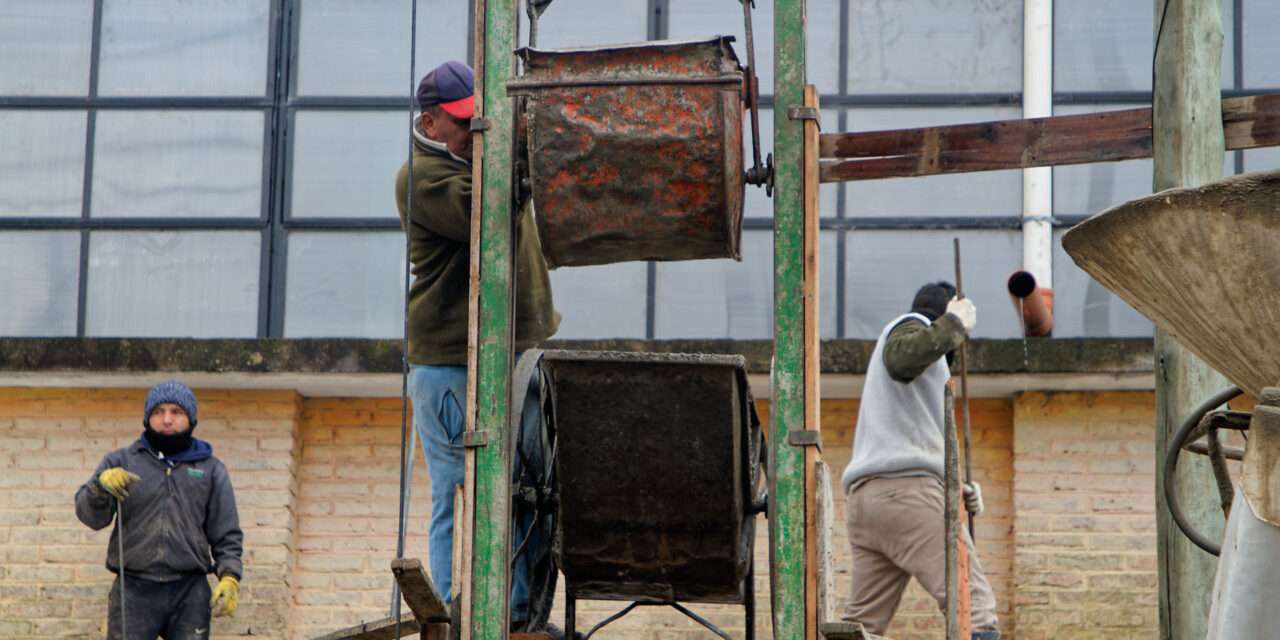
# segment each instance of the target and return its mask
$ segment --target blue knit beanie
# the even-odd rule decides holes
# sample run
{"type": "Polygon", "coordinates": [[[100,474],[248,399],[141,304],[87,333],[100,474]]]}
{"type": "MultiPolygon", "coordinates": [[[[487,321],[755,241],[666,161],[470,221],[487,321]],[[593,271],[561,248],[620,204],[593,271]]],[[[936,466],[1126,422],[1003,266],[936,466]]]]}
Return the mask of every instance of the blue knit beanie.
{"type": "Polygon", "coordinates": [[[157,406],[166,403],[178,404],[185,411],[189,419],[191,427],[195,427],[197,420],[197,403],[193,392],[186,385],[174,380],[159,383],[151,389],[146,397],[143,420],[143,425],[148,426],[150,416],[157,406]]]}

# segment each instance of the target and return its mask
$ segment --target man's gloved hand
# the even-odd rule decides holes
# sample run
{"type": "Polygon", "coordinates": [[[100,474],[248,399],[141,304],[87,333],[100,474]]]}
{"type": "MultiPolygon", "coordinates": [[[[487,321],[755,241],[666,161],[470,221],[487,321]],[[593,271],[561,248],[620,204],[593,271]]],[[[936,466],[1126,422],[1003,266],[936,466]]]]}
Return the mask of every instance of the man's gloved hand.
{"type": "Polygon", "coordinates": [[[118,500],[122,500],[128,496],[128,488],[130,484],[140,479],[139,476],[120,467],[114,467],[105,470],[99,474],[97,480],[99,485],[118,500]]]}
{"type": "Polygon", "coordinates": [[[224,575],[212,592],[212,597],[210,601],[210,606],[215,617],[234,615],[238,602],[238,592],[239,582],[234,576],[224,575]]]}
{"type": "Polygon", "coordinates": [[[979,515],[983,512],[985,507],[982,496],[980,483],[975,482],[964,483],[963,491],[963,495],[966,511],[973,516],[979,515]]]}
{"type": "Polygon", "coordinates": [[[946,312],[955,316],[959,319],[966,332],[971,333],[976,325],[976,308],[970,298],[953,298],[947,305],[946,312]]]}

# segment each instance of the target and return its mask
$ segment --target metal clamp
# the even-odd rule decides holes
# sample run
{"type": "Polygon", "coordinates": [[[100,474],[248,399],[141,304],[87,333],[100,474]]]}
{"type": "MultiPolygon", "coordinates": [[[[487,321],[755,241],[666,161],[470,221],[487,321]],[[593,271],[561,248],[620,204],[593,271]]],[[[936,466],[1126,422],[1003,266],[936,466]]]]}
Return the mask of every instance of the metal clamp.
{"type": "Polygon", "coordinates": [[[486,131],[490,129],[493,123],[488,118],[478,117],[473,117],[470,121],[470,131],[473,133],[486,131]]]}
{"type": "Polygon", "coordinates": [[[464,431],[463,438],[463,444],[464,448],[480,448],[488,446],[488,431],[474,430],[476,431],[464,431]]]}
{"type": "Polygon", "coordinates": [[[816,447],[820,453],[822,450],[822,441],[821,432],[816,430],[799,429],[788,432],[787,439],[788,444],[795,447],[816,447]]]}
{"type": "Polygon", "coordinates": [[[808,106],[794,106],[787,109],[787,115],[789,120],[813,120],[821,129],[820,118],[820,113],[817,108],[808,106]]]}

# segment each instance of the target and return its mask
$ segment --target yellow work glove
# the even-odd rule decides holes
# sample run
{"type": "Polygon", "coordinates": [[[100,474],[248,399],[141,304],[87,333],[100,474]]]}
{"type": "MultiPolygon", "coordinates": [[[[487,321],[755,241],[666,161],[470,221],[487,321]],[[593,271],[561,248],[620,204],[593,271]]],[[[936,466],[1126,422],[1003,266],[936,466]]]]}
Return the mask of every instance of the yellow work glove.
{"type": "Polygon", "coordinates": [[[105,470],[99,474],[97,479],[100,486],[118,500],[122,500],[128,496],[128,486],[135,481],[140,480],[139,476],[120,467],[114,467],[105,470]]]}
{"type": "Polygon", "coordinates": [[[233,615],[237,607],[239,582],[236,578],[230,575],[222,577],[214,589],[210,603],[211,608],[215,617],[228,616],[233,615]]]}

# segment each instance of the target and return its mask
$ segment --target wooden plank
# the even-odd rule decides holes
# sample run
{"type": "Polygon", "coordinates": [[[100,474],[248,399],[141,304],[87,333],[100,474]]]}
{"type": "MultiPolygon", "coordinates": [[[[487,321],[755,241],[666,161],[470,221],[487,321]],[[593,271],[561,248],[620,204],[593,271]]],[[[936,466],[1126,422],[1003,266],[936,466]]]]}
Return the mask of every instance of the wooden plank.
{"type": "Polygon", "coordinates": [[[822,635],[825,640],[882,640],[884,637],[866,632],[862,624],[849,622],[825,622],[820,625],[820,630],[822,635]]]}
{"type": "Polygon", "coordinates": [[[946,607],[945,612],[947,640],[968,640],[970,636],[971,603],[969,595],[968,550],[964,536],[964,520],[963,495],[960,476],[954,385],[953,379],[947,384],[944,396],[944,418],[945,422],[944,447],[945,498],[944,511],[946,542],[945,555],[946,569],[946,607]]]}
{"type": "MultiPolygon", "coordinates": [[[[1152,157],[1151,108],[1043,118],[1019,119],[889,131],[821,134],[820,138],[821,182],[848,181],[1105,162],[1152,157]]],[[[1223,99],[1220,106],[1227,150],[1280,146],[1280,93],[1223,99]]]]}
{"type": "MultiPolygon", "coordinates": [[[[360,624],[317,637],[313,640],[396,640],[395,633],[395,618],[388,617],[378,620],[360,624]]],[[[400,620],[400,637],[407,637],[418,634],[421,628],[419,622],[410,614],[404,614],[400,620]]]]}
{"type": "Polygon", "coordinates": [[[831,471],[825,461],[819,460],[814,463],[815,487],[818,494],[815,498],[817,539],[816,545],[817,593],[817,612],[816,619],[819,624],[834,620],[838,614],[838,598],[836,594],[833,530],[836,525],[834,517],[836,512],[831,487],[831,471]]]}
{"type": "Polygon", "coordinates": [[[448,609],[433,583],[427,575],[420,560],[416,558],[401,558],[392,561],[391,569],[399,586],[402,596],[417,620],[424,622],[446,622],[450,620],[448,609]]]}
{"type": "MultiPolygon", "coordinates": [[[[803,171],[804,235],[803,301],[804,307],[804,429],[820,432],[821,426],[819,417],[820,405],[818,379],[820,366],[819,337],[819,241],[818,122],[811,120],[804,120],[803,171]]],[[[818,478],[817,467],[820,463],[820,453],[815,446],[805,447],[805,619],[805,637],[809,640],[818,640],[819,606],[818,598],[819,586],[818,530],[817,521],[818,478]]],[[[806,85],[804,91],[804,105],[816,110],[819,106],[816,86],[806,85]]]]}

